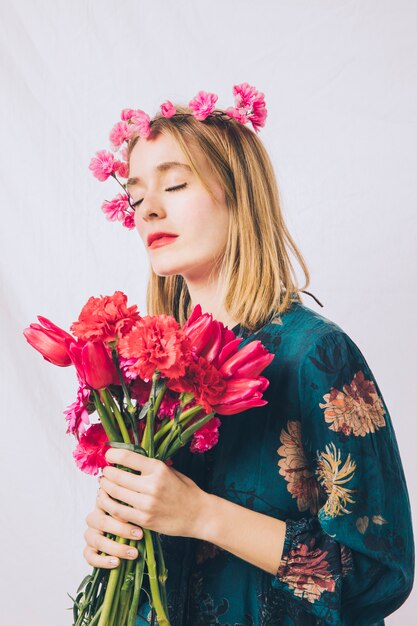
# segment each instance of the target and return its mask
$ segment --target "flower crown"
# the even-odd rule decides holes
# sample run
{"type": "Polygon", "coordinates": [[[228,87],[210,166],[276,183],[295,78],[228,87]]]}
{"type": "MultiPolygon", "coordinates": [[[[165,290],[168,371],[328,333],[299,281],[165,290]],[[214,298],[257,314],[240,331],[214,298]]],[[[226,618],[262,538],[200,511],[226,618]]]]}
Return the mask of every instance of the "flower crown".
{"type": "Polygon", "coordinates": [[[201,91],[187,104],[193,113],[177,113],[176,108],[168,99],[160,105],[160,115],[156,115],[152,120],[147,113],[140,109],[122,109],[121,118],[113,127],[109,136],[112,152],[105,150],[97,151],[95,156],[91,159],[89,168],[98,180],[105,181],[111,176],[120,184],[124,191],[109,201],[105,200],[101,208],[109,221],[119,221],[128,229],[134,229],[134,209],[126,190],[126,183],[121,183],[119,178],[128,178],[127,143],[136,136],[147,138],[150,133],[153,120],[162,116],[166,118],[192,116],[199,121],[203,121],[209,116],[216,116],[224,120],[231,118],[242,124],[251,123],[255,132],[265,125],[267,111],[263,94],[247,83],[232,86],[235,99],[234,106],[230,107],[223,111],[214,107],[218,99],[217,94],[201,91]],[[116,158],[113,153],[120,153],[121,159],[116,158]]]}

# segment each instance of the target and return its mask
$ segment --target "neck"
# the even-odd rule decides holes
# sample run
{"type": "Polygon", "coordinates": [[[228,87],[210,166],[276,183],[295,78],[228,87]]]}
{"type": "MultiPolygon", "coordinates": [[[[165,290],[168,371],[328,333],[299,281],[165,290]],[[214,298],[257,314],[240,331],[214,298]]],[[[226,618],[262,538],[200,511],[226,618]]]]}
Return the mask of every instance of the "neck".
{"type": "Polygon", "coordinates": [[[220,290],[220,286],[217,279],[210,282],[203,280],[199,281],[193,280],[186,280],[191,300],[191,310],[199,303],[203,313],[211,313],[214,319],[221,322],[230,329],[239,323],[231,317],[225,308],[219,294],[220,290]]]}

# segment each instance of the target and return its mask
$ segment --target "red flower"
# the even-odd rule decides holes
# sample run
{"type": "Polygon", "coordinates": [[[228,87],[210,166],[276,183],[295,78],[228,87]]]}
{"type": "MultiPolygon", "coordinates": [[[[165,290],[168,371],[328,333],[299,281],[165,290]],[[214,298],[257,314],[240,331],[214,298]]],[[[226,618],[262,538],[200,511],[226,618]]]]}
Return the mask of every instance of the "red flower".
{"type": "Polygon", "coordinates": [[[96,475],[98,471],[110,464],[106,461],[105,454],[108,448],[105,444],[108,440],[105,430],[101,424],[97,423],[90,426],[85,433],[80,436],[79,442],[74,451],[73,456],[78,467],[83,471],[90,474],[96,475]]]}
{"type": "Polygon", "coordinates": [[[265,405],[268,402],[262,398],[263,393],[269,385],[269,380],[264,377],[258,377],[253,379],[247,378],[239,378],[226,380],[226,389],[219,404],[213,405],[212,410],[221,415],[232,415],[248,409],[265,405]]]}
{"type": "Polygon", "coordinates": [[[176,379],[167,381],[167,386],[171,389],[178,392],[190,392],[194,394],[196,402],[204,407],[206,413],[210,413],[213,409],[213,405],[218,404],[223,398],[226,388],[226,383],[223,376],[219,373],[217,369],[202,357],[199,357],[197,361],[190,363],[184,376],[176,379]]]}
{"type": "Polygon", "coordinates": [[[219,357],[217,364],[219,371],[227,378],[233,377],[236,378],[256,378],[271,362],[275,356],[273,353],[269,353],[259,340],[254,340],[245,345],[241,350],[236,350],[231,353],[230,348],[226,345],[219,357]]]}
{"type": "Polygon", "coordinates": [[[227,344],[234,340],[239,344],[243,339],[236,339],[234,333],[221,322],[212,319],[212,315],[207,313],[201,314],[201,305],[197,304],[194,308],[186,323],[184,324],[183,329],[189,338],[193,346],[193,352],[198,356],[202,356],[211,363],[218,357],[223,347],[227,344]]]}
{"type": "Polygon", "coordinates": [[[46,318],[38,315],[38,319],[44,327],[38,324],[32,324],[22,332],[26,339],[31,346],[41,353],[45,360],[59,366],[69,366],[72,362],[67,350],[67,341],[74,342],[74,338],[68,333],[54,324],[46,318]]]}
{"type": "Polygon", "coordinates": [[[85,343],[78,342],[78,343],[73,342],[69,347],[69,353],[74,364],[81,381],[82,381],[94,389],[102,389],[112,384],[116,385],[120,385],[120,380],[115,366],[103,343],[104,342],[93,342],[89,341],[85,343]]]}
{"type": "Polygon", "coordinates": [[[85,341],[95,341],[100,340],[106,342],[114,341],[126,334],[141,317],[138,312],[136,304],[127,308],[127,297],[122,291],[116,291],[112,296],[90,297],[82,309],[77,321],[72,324],[70,329],[76,337],[85,341]]]}
{"type": "Polygon", "coordinates": [[[135,358],[136,362],[129,366],[130,371],[137,374],[146,381],[151,379],[156,368],[163,377],[179,377],[183,375],[192,358],[191,344],[188,338],[182,330],[178,322],[172,316],[160,315],[158,316],[147,316],[141,319],[127,335],[120,340],[118,348],[121,355],[129,359],[135,358]]]}
{"type": "Polygon", "coordinates": [[[219,417],[214,417],[194,433],[193,439],[190,445],[190,451],[194,453],[199,452],[205,452],[217,444],[219,436],[218,428],[221,424],[219,417]]]}
{"type": "Polygon", "coordinates": [[[80,381],[77,397],[76,401],[69,405],[64,412],[65,417],[67,421],[67,434],[74,434],[79,439],[80,435],[85,431],[88,424],[90,423],[89,418],[89,414],[94,412],[95,408],[93,403],[90,400],[91,390],[86,386],[84,382],[80,381]]]}

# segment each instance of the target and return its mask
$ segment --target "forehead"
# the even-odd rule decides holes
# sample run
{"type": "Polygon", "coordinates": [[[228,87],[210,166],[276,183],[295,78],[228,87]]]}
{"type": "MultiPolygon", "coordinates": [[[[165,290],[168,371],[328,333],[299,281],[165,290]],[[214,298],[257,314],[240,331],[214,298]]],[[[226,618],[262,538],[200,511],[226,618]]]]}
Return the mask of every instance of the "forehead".
{"type": "MultiPolygon", "coordinates": [[[[132,150],[129,160],[129,180],[126,182],[128,187],[141,184],[152,176],[161,176],[168,171],[177,171],[185,173],[190,173],[193,171],[186,156],[172,136],[160,134],[153,138],[139,139],[132,150]]],[[[193,159],[201,160],[200,155],[193,154],[193,159]]]]}

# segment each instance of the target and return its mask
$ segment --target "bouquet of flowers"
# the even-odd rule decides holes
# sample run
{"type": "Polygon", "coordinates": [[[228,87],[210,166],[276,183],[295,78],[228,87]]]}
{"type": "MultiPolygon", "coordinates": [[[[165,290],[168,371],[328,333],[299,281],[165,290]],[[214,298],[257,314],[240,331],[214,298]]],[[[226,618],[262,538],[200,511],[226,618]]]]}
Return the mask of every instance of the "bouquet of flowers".
{"type": "MultiPolygon", "coordinates": [[[[216,415],[229,415],[266,404],[262,396],[269,383],[268,378],[259,375],[275,357],[257,340],[249,342],[239,350],[240,338],[209,314],[202,314],[200,305],[196,305],[183,328],[171,315],[140,316],[136,305],[127,306],[127,296],[117,290],[112,296],[91,297],[82,309],[77,321],[71,325],[69,333],[42,316],[38,316],[39,324],[32,324],[24,330],[25,339],[49,361],[58,366],[74,365],[79,383],[76,401],[65,411],[68,433],[76,436],[77,444],[73,454],[78,467],[89,474],[97,474],[107,463],[105,455],[108,446],[128,449],[171,465],[173,455],[183,446],[189,444],[191,453],[203,453],[218,442],[220,420],[216,415]],[[98,422],[92,424],[91,417],[96,411],[98,422]]],[[[137,560],[123,560],[116,569],[96,568],[79,585],[73,606],[74,626],[135,626],[140,594],[145,574],[149,577],[150,605],[159,625],[170,626],[164,583],[168,576],[159,534],[143,527],[143,539],[130,540],[107,534],[112,539],[123,544],[128,542],[139,550],[137,560]]],[[[127,471],[135,471],[122,466],[117,466],[127,471]]]]}

